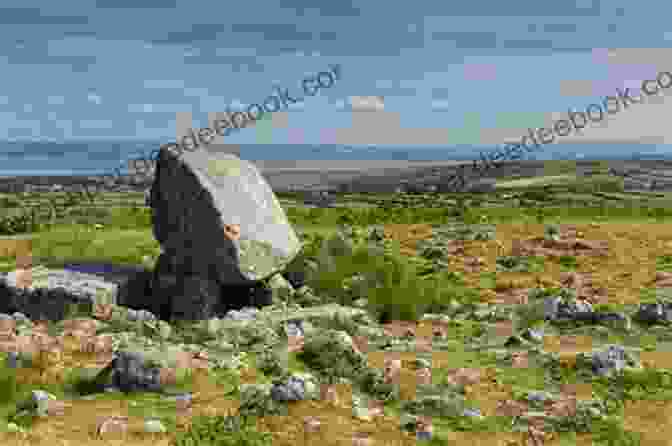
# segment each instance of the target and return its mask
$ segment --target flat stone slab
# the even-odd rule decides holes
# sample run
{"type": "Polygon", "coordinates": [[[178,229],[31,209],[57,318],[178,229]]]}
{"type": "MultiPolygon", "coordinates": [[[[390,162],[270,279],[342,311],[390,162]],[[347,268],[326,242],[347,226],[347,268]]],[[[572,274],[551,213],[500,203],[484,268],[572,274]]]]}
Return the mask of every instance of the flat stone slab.
{"type": "MultiPolygon", "coordinates": [[[[94,303],[101,303],[116,304],[119,290],[119,284],[108,280],[98,275],[81,273],[65,269],[51,269],[41,266],[32,267],[32,284],[25,288],[29,291],[33,291],[40,288],[52,289],[59,288],[64,288],[68,293],[82,298],[89,299],[94,303]]],[[[0,273],[0,281],[13,288],[17,288],[17,271],[12,271],[8,273],[0,273]]]]}

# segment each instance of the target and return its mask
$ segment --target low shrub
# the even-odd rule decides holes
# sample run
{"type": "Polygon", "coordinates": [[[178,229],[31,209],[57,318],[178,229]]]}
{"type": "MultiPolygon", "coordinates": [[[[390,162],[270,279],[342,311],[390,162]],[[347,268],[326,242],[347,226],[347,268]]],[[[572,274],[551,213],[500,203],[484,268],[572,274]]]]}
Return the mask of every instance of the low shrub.
{"type": "Polygon", "coordinates": [[[244,417],[229,415],[224,416],[220,415],[212,416],[199,415],[193,419],[189,430],[185,432],[178,432],[173,444],[175,446],[264,446],[273,444],[271,433],[258,431],[254,422],[254,417],[244,417]]]}
{"type": "Polygon", "coordinates": [[[355,247],[341,234],[337,234],[323,243],[318,256],[318,274],[309,281],[309,285],[319,294],[326,296],[331,300],[343,305],[351,305],[354,300],[364,297],[368,302],[368,308],[379,320],[400,319],[417,319],[429,305],[438,303],[443,293],[455,298],[455,285],[446,281],[445,285],[439,278],[424,279],[418,275],[417,267],[400,253],[398,243],[389,243],[384,247],[369,245],[362,245],[355,247]],[[445,293],[447,287],[450,292],[445,293]]]}
{"type": "Polygon", "coordinates": [[[544,269],[543,263],[544,261],[543,257],[525,256],[503,256],[496,259],[497,271],[520,272],[542,272],[544,269]]]}

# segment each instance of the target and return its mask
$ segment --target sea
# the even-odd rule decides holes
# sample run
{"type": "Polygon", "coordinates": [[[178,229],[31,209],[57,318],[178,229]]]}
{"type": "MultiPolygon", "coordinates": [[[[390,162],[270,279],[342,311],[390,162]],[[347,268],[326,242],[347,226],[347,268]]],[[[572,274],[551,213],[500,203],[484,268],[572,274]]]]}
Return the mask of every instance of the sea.
{"type": "MultiPolygon", "coordinates": [[[[129,159],[146,159],[161,145],[172,141],[82,141],[60,142],[26,142],[8,141],[0,143],[0,177],[49,175],[54,176],[104,175],[111,174],[116,167],[126,174],[129,159]]],[[[264,160],[267,167],[272,167],[275,160],[286,167],[287,161],[296,160],[325,161],[325,166],[331,161],[353,161],[353,167],[361,160],[422,161],[468,161],[479,158],[479,153],[496,150],[497,146],[476,146],[464,145],[442,146],[358,146],[291,144],[246,144],[235,146],[241,158],[252,161],[264,160]]],[[[539,148],[531,153],[527,153],[524,159],[535,160],[650,160],[654,159],[667,160],[672,159],[672,145],[616,144],[550,144],[539,148]]]]}

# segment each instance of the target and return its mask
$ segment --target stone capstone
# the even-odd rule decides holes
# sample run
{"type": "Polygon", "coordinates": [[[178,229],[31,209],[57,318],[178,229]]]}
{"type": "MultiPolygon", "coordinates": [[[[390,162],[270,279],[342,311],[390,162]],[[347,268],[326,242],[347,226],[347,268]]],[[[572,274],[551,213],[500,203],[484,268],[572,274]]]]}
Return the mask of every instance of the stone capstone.
{"type": "Polygon", "coordinates": [[[200,320],[247,306],[263,306],[271,304],[278,291],[268,290],[259,283],[281,271],[300,252],[301,244],[271,188],[254,165],[229,153],[218,153],[203,149],[185,152],[180,157],[162,147],[158,158],[156,175],[151,191],[153,234],[163,249],[155,265],[149,309],[163,318],[171,317],[188,320],[200,320]]]}
{"type": "Polygon", "coordinates": [[[212,266],[222,284],[233,284],[264,279],[277,272],[294,258],[300,250],[300,242],[271,188],[254,165],[231,154],[212,152],[202,149],[183,153],[178,159],[172,152],[162,149],[157,164],[157,174],[151,190],[154,236],[164,248],[177,247],[180,251],[169,253],[178,264],[192,256],[197,257],[200,264],[212,266]],[[226,225],[233,225],[239,228],[238,238],[232,240],[223,234],[226,225]]]}

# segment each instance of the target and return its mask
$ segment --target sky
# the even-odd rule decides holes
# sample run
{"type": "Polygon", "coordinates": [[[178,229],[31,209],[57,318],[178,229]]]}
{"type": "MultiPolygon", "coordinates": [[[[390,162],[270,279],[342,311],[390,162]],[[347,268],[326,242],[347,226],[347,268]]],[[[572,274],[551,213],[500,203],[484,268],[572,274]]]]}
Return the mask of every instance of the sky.
{"type": "MultiPolygon", "coordinates": [[[[299,92],[301,79],[340,64],[342,77],[331,87],[250,128],[221,140],[226,144],[266,143],[295,144],[391,145],[499,144],[526,134],[527,128],[548,125],[571,108],[581,109],[627,86],[636,94],[643,79],[654,79],[659,72],[672,70],[672,2],[657,0],[624,1],[620,0],[519,0],[508,2],[490,0],[389,2],[380,0],[354,1],[292,0],[237,2],[186,0],[71,0],[65,1],[3,0],[0,9],[0,141],[145,140],[170,143],[188,127],[207,127],[209,114],[261,102],[277,87],[299,92]]],[[[563,143],[672,143],[672,126],[666,123],[672,115],[672,100],[662,95],[614,115],[578,135],[563,137],[563,143]]]]}

